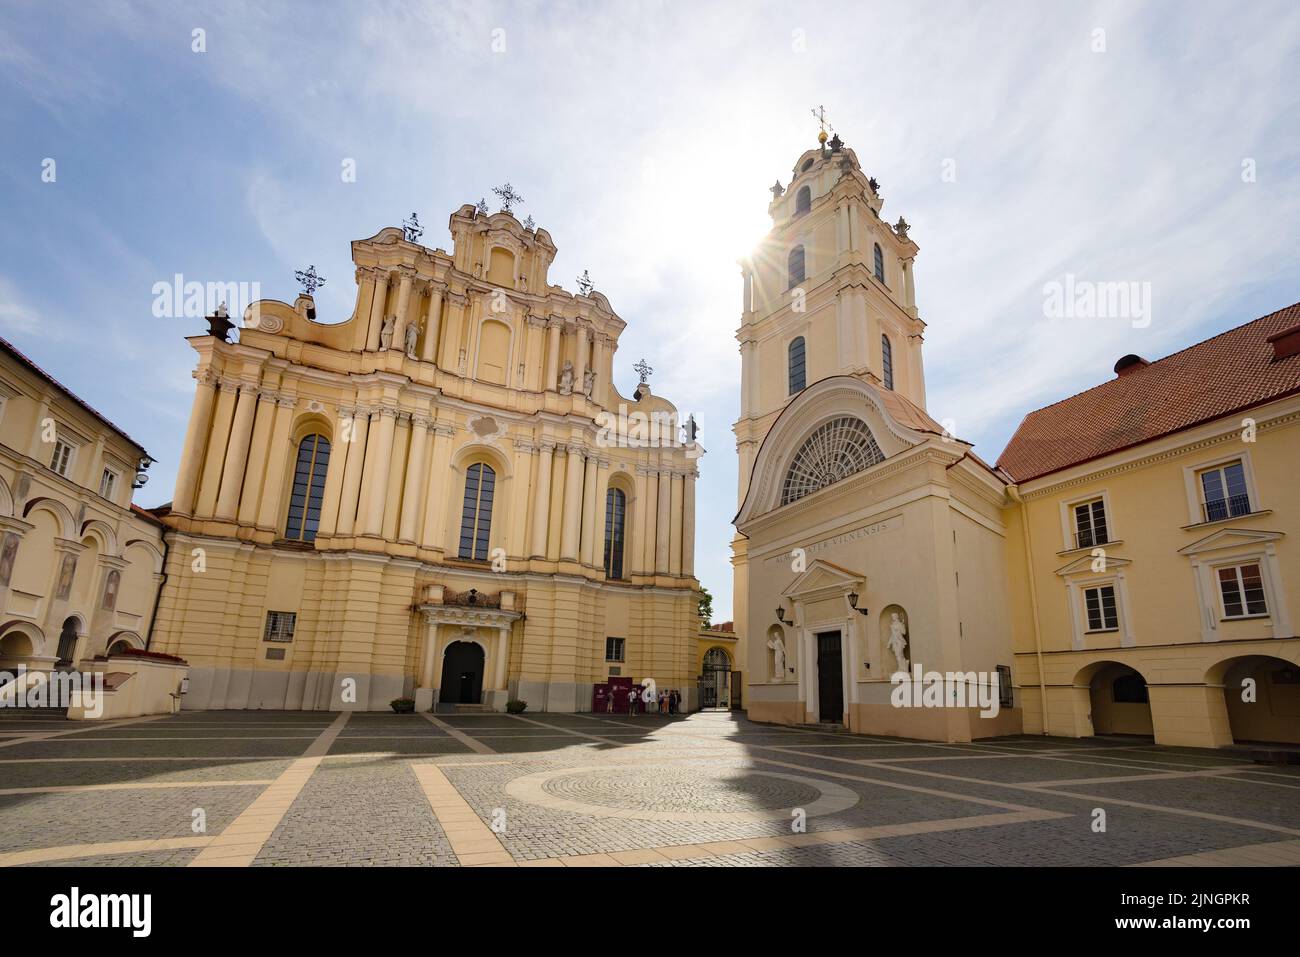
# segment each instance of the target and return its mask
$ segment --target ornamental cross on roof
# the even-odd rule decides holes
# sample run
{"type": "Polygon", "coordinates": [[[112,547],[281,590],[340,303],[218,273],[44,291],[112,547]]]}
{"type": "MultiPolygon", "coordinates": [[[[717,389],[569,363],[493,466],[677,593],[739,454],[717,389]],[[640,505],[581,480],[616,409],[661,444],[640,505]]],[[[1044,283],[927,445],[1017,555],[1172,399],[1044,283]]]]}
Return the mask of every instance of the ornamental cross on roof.
{"type": "Polygon", "coordinates": [[[826,112],[823,105],[819,105],[810,111],[814,117],[818,120],[820,133],[822,134],[822,141],[824,143],[826,135],[834,130],[833,126],[827,122],[826,116],[826,112]]]}
{"type": "Polygon", "coordinates": [[[294,273],[295,278],[301,285],[305,294],[309,296],[314,295],[315,290],[325,284],[326,280],[317,274],[313,265],[309,265],[308,270],[299,270],[294,273]]]}
{"type": "Polygon", "coordinates": [[[585,296],[589,296],[594,289],[594,285],[589,275],[589,270],[584,270],[583,274],[577,278],[576,282],[580,293],[585,296]]]}
{"type": "Polygon", "coordinates": [[[494,187],[492,190],[499,199],[501,203],[501,208],[505,213],[511,213],[513,205],[517,204],[521,204],[525,201],[523,197],[516,192],[508,181],[504,186],[494,187]]]}
{"type": "Polygon", "coordinates": [[[640,380],[640,384],[646,384],[650,375],[653,373],[653,368],[647,364],[643,358],[632,367],[638,373],[640,380]]]}
{"type": "Polygon", "coordinates": [[[404,237],[407,242],[417,243],[425,230],[419,223],[417,213],[412,212],[408,220],[403,221],[402,225],[404,233],[404,237]]]}

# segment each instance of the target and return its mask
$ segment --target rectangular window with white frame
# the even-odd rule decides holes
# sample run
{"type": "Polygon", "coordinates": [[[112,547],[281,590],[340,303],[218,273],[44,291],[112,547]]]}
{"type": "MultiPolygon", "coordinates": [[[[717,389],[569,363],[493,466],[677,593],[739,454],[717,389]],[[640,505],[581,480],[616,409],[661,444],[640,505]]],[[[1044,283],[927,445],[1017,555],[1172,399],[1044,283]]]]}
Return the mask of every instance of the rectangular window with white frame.
{"type": "Polygon", "coordinates": [[[111,469],[105,468],[102,474],[99,492],[102,498],[112,501],[114,498],[117,490],[118,474],[111,469]]]}
{"type": "Polygon", "coordinates": [[[1073,505],[1074,529],[1074,548],[1091,548],[1106,544],[1110,541],[1104,500],[1099,498],[1073,505]]]}
{"type": "Polygon", "coordinates": [[[623,662],[625,659],[625,639],[617,637],[607,637],[606,642],[606,662],[623,662]]]}
{"type": "Polygon", "coordinates": [[[1102,632],[1117,631],[1119,627],[1119,620],[1115,589],[1113,585],[1107,584],[1085,588],[1083,592],[1088,632],[1102,632]]]}
{"type": "Polygon", "coordinates": [[[50,469],[62,477],[68,477],[71,471],[74,449],[72,445],[61,438],[56,438],[50,462],[50,469]]]}
{"type": "Polygon", "coordinates": [[[1200,494],[1201,521],[1210,522],[1251,514],[1252,508],[1244,464],[1240,459],[1198,471],[1197,476],[1197,486],[1200,494]]]}
{"type": "Polygon", "coordinates": [[[1222,615],[1225,620],[1247,618],[1266,617],[1269,613],[1260,564],[1253,562],[1239,565],[1221,566],[1216,569],[1218,585],[1220,593],[1222,615]]]}

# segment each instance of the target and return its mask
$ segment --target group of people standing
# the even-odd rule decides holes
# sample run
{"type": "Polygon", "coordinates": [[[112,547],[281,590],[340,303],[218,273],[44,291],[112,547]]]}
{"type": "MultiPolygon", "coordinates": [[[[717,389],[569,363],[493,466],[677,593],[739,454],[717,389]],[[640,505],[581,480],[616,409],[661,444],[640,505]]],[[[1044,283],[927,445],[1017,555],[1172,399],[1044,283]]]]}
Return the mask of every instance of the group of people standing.
{"type": "MultiPolygon", "coordinates": [[[[667,716],[681,713],[681,694],[677,689],[656,691],[648,686],[633,686],[627,690],[628,715],[635,717],[638,712],[653,713],[657,710],[659,714],[667,716]]],[[[614,694],[609,694],[606,699],[606,709],[609,714],[614,712],[614,694]]]]}

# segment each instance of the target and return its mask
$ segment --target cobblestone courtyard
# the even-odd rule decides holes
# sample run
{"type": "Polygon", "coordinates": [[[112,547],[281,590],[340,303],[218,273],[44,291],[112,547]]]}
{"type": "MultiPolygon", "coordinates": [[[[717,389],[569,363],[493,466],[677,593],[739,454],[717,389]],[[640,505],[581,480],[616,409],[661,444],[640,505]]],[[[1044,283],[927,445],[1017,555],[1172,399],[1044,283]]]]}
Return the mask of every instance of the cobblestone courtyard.
{"type": "Polygon", "coordinates": [[[189,712],[89,725],[9,716],[0,721],[0,865],[608,865],[979,865],[1300,864],[1300,767],[1256,765],[1235,754],[1160,747],[1134,740],[1017,738],[977,744],[943,745],[757,725],[733,714],[705,713],[679,718],[541,714],[408,715],[259,712],[189,712]],[[1097,808],[1105,812],[1105,831],[1094,831],[1097,808]]]}

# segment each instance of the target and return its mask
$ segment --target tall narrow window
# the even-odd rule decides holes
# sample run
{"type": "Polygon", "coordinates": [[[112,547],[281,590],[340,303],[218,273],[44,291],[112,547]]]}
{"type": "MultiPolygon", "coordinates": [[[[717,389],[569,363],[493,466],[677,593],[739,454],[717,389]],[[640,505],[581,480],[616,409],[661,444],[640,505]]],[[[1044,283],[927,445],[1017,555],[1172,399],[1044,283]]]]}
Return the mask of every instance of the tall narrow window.
{"type": "Polygon", "coordinates": [[[73,449],[71,445],[60,438],[56,438],[50,464],[51,470],[66,478],[69,474],[73,449]]]}
{"type": "Polygon", "coordinates": [[[1084,590],[1085,605],[1089,632],[1118,630],[1118,615],[1114,587],[1109,584],[1084,590]]]}
{"type": "Polygon", "coordinates": [[[890,340],[886,335],[881,336],[883,381],[886,388],[890,390],[894,390],[894,381],[892,365],[892,346],[890,340]]]}
{"type": "Polygon", "coordinates": [[[1076,535],[1075,548],[1090,548],[1109,543],[1107,523],[1104,504],[1104,500],[1100,498],[1074,506],[1076,535]]]}
{"type": "Polygon", "coordinates": [[[303,438],[299,444],[285,532],[285,539],[307,542],[314,542],[319,526],[325,480],[330,454],[330,443],[323,435],[312,434],[303,438]]]}
{"type": "Polygon", "coordinates": [[[458,553],[460,558],[475,560],[487,560],[489,556],[488,548],[495,479],[495,472],[489,465],[476,463],[468,467],[466,475],[461,530],[458,553]]]}
{"type": "Polygon", "coordinates": [[[796,195],[795,209],[794,214],[797,217],[805,214],[810,211],[811,205],[811,198],[810,187],[805,186],[800,189],[796,195]]]}
{"type": "Polygon", "coordinates": [[[793,395],[803,390],[806,386],[805,340],[800,336],[792,340],[788,348],[788,393],[793,395]]]}
{"type": "Polygon", "coordinates": [[[1251,513],[1251,508],[1242,461],[1236,461],[1200,473],[1200,481],[1203,494],[1203,515],[1205,521],[1214,521],[1251,513]]]}
{"type": "Polygon", "coordinates": [[[606,503],[606,518],[604,538],[604,568],[607,579],[623,579],[626,497],[622,489],[612,488],[607,490],[606,503]]]}
{"type": "Polygon", "coordinates": [[[879,244],[874,244],[874,268],[875,276],[882,284],[885,282],[884,263],[882,250],[879,244]]]}
{"type": "Polygon", "coordinates": [[[788,288],[793,288],[805,281],[805,253],[803,245],[792,248],[788,258],[788,288]]]}

